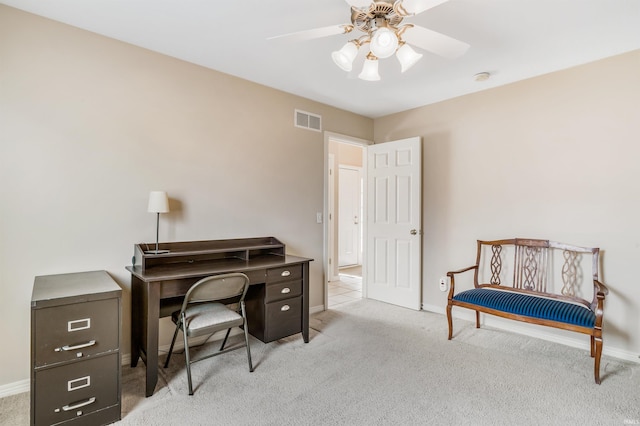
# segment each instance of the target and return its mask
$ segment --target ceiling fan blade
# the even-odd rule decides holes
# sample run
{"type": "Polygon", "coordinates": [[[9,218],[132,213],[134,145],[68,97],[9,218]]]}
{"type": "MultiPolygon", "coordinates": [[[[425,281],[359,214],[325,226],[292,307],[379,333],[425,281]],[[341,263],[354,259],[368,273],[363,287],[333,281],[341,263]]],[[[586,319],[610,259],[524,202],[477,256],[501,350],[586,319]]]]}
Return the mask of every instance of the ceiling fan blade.
{"type": "Polygon", "coordinates": [[[341,24],[339,25],[334,25],[326,27],[318,28],[285,34],[269,37],[266,40],[270,40],[282,38],[288,38],[296,40],[307,40],[329,36],[334,35],[342,34],[346,32],[347,25],[341,24]]]}
{"type": "Polygon", "coordinates": [[[373,0],[345,0],[348,5],[358,8],[368,7],[371,4],[373,0]]]}
{"type": "Polygon", "coordinates": [[[439,5],[450,0],[403,0],[401,4],[402,8],[408,13],[413,15],[418,14],[439,5]]]}
{"type": "Polygon", "coordinates": [[[420,48],[446,58],[453,59],[463,55],[471,45],[440,33],[428,29],[423,27],[414,25],[413,27],[407,29],[404,33],[402,37],[407,43],[414,45],[420,48]]]}

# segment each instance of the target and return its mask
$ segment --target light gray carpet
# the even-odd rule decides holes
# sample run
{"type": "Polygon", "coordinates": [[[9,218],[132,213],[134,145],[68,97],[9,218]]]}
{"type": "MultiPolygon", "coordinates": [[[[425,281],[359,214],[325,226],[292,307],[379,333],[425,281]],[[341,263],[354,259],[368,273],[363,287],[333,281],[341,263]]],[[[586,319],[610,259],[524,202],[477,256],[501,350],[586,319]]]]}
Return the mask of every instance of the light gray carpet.
{"type": "MultiPolygon", "coordinates": [[[[313,315],[311,341],[305,345],[299,335],[268,344],[253,339],[251,347],[256,371],[249,373],[243,348],[193,365],[195,396],[188,397],[183,355],[176,354],[167,370],[162,369],[155,395],[143,398],[143,366],[123,369],[123,419],[121,425],[355,425],[565,425],[609,425],[640,424],[640,365],[603,357],[601,386],[593,381],[593,362],[586,351],[488,328],[476,330],[472,323],[454,319],[454,340],[447,341],[446,317],[437,314],[413,311],[369,300],[364,300],[313,315]]],[[[216,344],[206,344],[199,351],[216,350],[216,344]]]]}
{"type": "Polygon", "coordinates": [[[5,426],[12,426],[29,425],[29,411],[30,409],[29,394],[28,392],[1,398],[0,401],[0,425],[5,426]]]}

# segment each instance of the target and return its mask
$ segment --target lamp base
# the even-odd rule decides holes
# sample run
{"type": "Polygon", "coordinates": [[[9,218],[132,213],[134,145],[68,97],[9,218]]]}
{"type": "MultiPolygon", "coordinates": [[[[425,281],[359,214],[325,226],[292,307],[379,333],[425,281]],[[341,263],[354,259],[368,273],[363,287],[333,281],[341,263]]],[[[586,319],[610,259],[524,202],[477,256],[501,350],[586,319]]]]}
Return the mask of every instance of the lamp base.
{"type": "Polygon", "coordinates": [[[146,253],[144,254],[165,254],[170,252],[170,250],[148,250],[144,252],[146,253]]]}

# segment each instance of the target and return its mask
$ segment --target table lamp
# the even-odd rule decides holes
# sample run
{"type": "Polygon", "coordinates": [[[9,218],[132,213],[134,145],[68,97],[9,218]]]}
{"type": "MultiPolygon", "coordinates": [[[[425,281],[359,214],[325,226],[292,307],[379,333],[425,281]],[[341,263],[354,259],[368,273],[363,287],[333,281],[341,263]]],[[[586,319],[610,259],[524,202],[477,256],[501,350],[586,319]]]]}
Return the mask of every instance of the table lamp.
{"type": "Polygon", "coordinates": [[[169,213],[169,205],[167,193],[164,191],[151,191],[149,197],[148,212],[152,213],[156,213],[157,217],[156,226],[156,241],[155,250],[147,251],[145,253],[153,254],[157,254],[168,253],[170,250],[159,250],[159,213],[169,213]]]}

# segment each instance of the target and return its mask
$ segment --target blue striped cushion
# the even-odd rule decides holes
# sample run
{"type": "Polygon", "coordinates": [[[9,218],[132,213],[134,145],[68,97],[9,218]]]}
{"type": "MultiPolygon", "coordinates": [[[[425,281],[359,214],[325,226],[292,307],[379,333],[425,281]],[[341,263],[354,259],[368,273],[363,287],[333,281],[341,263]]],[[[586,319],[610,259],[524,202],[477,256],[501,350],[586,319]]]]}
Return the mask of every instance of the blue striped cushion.
{"type": "Polygon", "coordinates": [[[514,292],[503,291],[490,289],[479,288],[461,292],[452,298],[457,301],[464,302],[518,315],[561,322],[579,326],[592,328],[595,323],[595,314],[586,307],[566,302],[514,292]]]}

